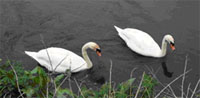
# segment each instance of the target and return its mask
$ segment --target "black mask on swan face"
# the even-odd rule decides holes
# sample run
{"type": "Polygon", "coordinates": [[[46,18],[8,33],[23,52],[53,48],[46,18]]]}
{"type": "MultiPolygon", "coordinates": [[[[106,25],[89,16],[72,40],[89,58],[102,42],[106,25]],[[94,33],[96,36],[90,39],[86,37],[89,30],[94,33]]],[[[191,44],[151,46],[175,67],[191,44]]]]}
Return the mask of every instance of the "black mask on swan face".
{"type": "Polygon", "coordinates": [[[98,56],[101,56],[101,49],[100,48],[96,48],[96,52],[98,56]]]}
{"type": "Polygon", "coordinates": [[[175,44],[172,42],[170,42],[170,47],[174,52],[175,48],[175,44]]]}

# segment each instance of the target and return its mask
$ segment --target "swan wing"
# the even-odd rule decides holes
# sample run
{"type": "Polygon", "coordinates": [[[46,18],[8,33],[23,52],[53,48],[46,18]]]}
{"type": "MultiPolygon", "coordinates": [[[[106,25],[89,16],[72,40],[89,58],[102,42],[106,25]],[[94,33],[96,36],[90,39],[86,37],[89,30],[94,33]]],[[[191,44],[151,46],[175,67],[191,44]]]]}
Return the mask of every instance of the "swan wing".
{"type": "Polygon", "coordinates": [[[39,63],[43,66],[47,68],[48,70],[53,71],[55,70],[56,72],[60,72],[64,73],[67,69],[69,69],[73,72],[77,72],[82,70],[87,69],[87,65],[84,59],[76,54],[68,50],[62,48],[52,47],[51,48],[43,49],[33,55],[30,56],[32,57],[39,63]]]}
{"type": "MultiPolygon", "coordinates": [[[[140,30],[132,28],[128,28],[124,29],[122,32],[121,30],[121,35],[125,36],[126,37],[125,41],[128,47],[130,48],[137,53],[142,54],[140,55],[150,56],[157,57],[155,56],[159,55],[160,51],[161,51],[159,46],[150,35],[140,30]]],[[[122,39],[124,39],[123,37],[122,39]]]]}

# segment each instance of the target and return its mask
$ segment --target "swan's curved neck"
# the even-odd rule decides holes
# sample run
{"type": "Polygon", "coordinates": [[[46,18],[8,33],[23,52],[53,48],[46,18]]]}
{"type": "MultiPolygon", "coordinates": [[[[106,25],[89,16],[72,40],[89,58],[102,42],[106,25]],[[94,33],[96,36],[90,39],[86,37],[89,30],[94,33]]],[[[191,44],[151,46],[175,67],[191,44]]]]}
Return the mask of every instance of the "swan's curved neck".
{"type": "Polygon", "coordinates": [[[162,57],[166,55],[167,48],[167,44],[165,36],[162,41],[161,51],[160,56],[162,57]]]}
{"type": "Polygon", "coordinates": [[[82,55],[87,64],[88,69],[92,67],[93,65],[89,57],[88,56],[87,51],[85,51],[89,48],[88,44],[85,44],[82,48],[82,55]]]}

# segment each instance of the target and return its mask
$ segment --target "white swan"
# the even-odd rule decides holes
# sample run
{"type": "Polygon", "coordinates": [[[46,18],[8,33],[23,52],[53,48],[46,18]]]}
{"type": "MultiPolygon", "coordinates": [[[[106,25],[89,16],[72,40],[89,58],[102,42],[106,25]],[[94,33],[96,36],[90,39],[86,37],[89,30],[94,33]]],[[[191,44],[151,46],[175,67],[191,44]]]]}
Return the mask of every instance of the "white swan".
{"type": "Polygon", "coordinates": [[[54,71],[57,72],[62,73],[66,72],[67,69],[70,69],[71,72],[78,72],[86,69],[90,69],[93,65],[89,58],[86,50],[89,48],[95,51],[96,51],[97,55],[100,56],[101,56],[101,51],[99,45],[93,42],[87,42],[82,48],[82,52],[83,58],[72,52],[68,50],[62,48],[54,47],[49,48],[40,50],[39,52],[35,52],[25,51],[25,53],[37,61],[40,65],[45,67],[46,68],[50,71],[54,71]]]}
{"type": "Polygon", "coordinates": [[[131,28],[122,29],[116,26],[114,26],[118,32],[119,36],[124,40],[129,48],[139,54],[146,56],[155,57],[160,58],[158,57],[162,57],[166,55],[167,47],[167,42],[169,43],[172,50],[175,50],[174,41],[173,37],[170,35],[165,35],[162,41],[162,45],[161,50],[159,46],[150,35],[140,30],[131,28]]]}

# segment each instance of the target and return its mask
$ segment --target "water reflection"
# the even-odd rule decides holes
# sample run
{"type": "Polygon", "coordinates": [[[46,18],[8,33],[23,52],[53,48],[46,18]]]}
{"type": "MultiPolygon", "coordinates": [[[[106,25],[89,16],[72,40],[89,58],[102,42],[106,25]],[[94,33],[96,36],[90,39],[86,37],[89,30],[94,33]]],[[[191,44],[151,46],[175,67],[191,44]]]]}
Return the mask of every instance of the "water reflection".
{"type": "Polygon", "coordinates": [[[104,74],[106,70],[104,66],[100,64],[100,65],[93,66],[91,69],[86,70],[75,73],[72,74],[72,77],[77,79],[79,81],[83,81],[81,82],[85,81],[87,84],[88,85],[101,85],[105,83],[106,79],[104,75],[104,74]]]}
{"type": "Polygon", "coordinates": [[[173,72],[169,72],[165,61],[164,61],[160,64],[162,64],[163,72],[165,76],[171,78],[173,76],[173,72]]]}
{"type": "Polygon", "coordinates": [[[93,67],[87,71],[87,74],[89,74],[89,80],[90,80],[98,84],[104,84],[106,80],[103,74],[100,74],[104,72],[103,70],[105,70],[104,67],[100,66],[95,66],[97,67],[93,67]]]}

